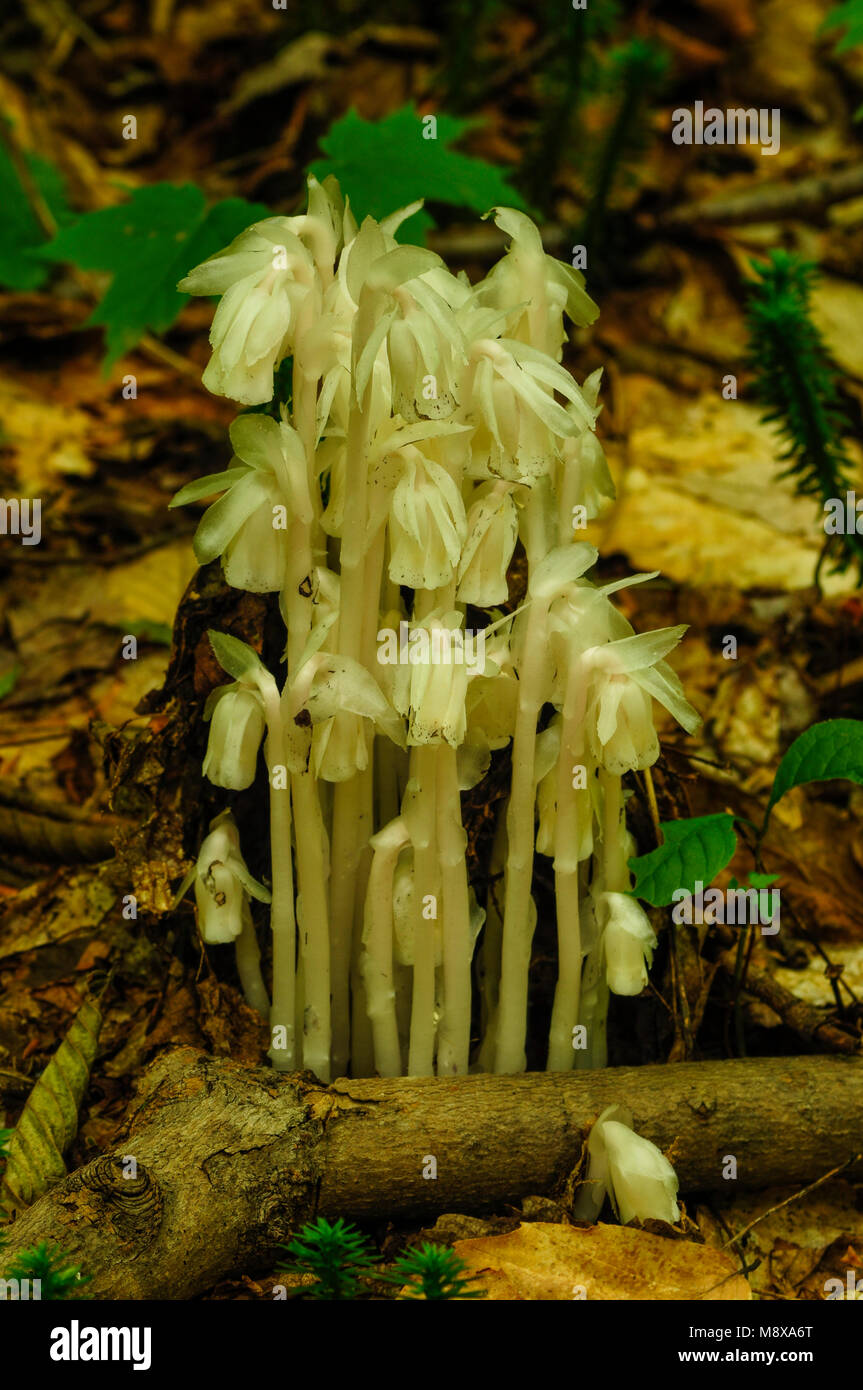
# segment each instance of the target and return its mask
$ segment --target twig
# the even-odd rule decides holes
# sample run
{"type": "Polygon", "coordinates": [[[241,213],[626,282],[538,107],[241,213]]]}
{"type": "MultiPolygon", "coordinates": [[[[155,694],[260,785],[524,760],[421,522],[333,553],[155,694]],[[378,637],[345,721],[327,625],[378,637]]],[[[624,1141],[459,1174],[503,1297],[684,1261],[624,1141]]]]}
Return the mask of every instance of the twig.
{"type": "Polygon", "coordinates": [[[0,1068],[0,1094],[26,1096],[35,1084],[35,1079],[24,1074],[7,1068],[0,1068]]]}
{"type": "Polygon", "coordinates": [[[819,212],[829,205],[856,197],[863,192],[863,163],[825,175],[803,179],[791,184],[769,184],[722,197],[691,202],[671,210],[658,220],[659,228],[686,226],[701,223],[741,225],[795,217],[819,212]]]}
{"type": "Polygon", "coordinates": [[[767,1210],[757,1217],[739,1232],[726,1241],[722,1248],[725,1249],[734,1244],[750,1233],[753,1228],[769,1216],[807,1195],[827,1181],[845,1171],[863,1158],[863,1151],[852,1156],[843,1163],[820,1177],[810,1184],[767,1210]]]}
{"type": "Polygon", "coordinates": [[[644,768],[643,775],[648,805],[658,848],[664,843],[664,837],[661,826],[655,790],[650,768],[644,768]]]}
{"type": "Polygon", "coordinates": [[[7,152],[34,214],[47,239],[53,239],[57,231],[57,224],[49,207],[33,177],[25,155],[12,126],[6,119],[0,118],[0,140],[7,152]]]}
{"type": "MultiPolygon", "coordinates": [[[[858,1056],[861,1049],[861,1039],[822,1016],[818,1009],[795,996],[766,971],[750,969],[745,984],[745,991],[766,1003],[795,1033],[811,1042],[819,1042],[834,1051],[858,1056]]],[[[734,979],[737,971],[737,953],[727,949],[720,957],[721,968],[734,979]]],[[[722,931],[719,938],[727,943],[734,938],[732,932],[722,931]]]]}
{"type": "MultiPolygon", "coordinates": [[[[495,225],[484,224],[478,227],[467,228],[456,226],[444,230],[431,232],[428,237],[429,247],[445,259],[490,261],[502,255],[508,239],[495,225]]],[[[540,228],[544,248],[548,252],[556,255],[572,244],[571,232],[557,224],[547,223],[540,228]]]]}

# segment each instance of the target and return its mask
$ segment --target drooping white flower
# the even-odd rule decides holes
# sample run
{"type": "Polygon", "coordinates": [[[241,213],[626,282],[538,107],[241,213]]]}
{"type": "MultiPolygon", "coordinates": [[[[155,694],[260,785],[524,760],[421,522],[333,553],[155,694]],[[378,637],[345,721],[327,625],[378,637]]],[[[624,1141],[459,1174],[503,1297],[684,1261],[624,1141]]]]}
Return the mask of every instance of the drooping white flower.
{"type": "Polygon", "coordinates": [[[466,519],[467,538],[463,547],[459,564],[457,597],[459,601],[487,608],[508,601],[507,571],[518,536],[518,514],[509,483],[501,481],[482,485],[474,493],[466,519]]]}
{"type": "Polygon", "coordinates": [[[587,707],[587,733],[592,754],[608,772],[618,775],[651,766],[659,755],[659,743],[654,726],[651,696],[663,704],[689,733],[701,723],[698,714],[685,698],[679,679],[663,658],[679,641],[686,629],[685,624],[675,627],[625,637],[588,650],[583,657],[589,676],[587,707]]]}
{"type": "Polygon", "coordinates": [[[612,1106],[603,1111],[592,1128],[588,1140],[588,1173],[573,1208],[576,1219],[595,1221],[600,1212],[607,1192],[618,1219],[624,1224],[634,1219],[642,1221],[653,1219],[675,1223],[681,1218],[677,1200],[678,1181],[672,1166],[655,1145],[632,1130],[632,1116],[620,1106],[612,1106]]]}
{"type": "Polygon", "coordinates": [[[467,723],[467,743],[490,750],[504,748],[512,736],[515,725],[519,684],[514,671],[508,630],[511,626],[511,617],[507,614],[484,631],[483,669],[470,676],[466,701],[467,723]]]}
{"type": "MultiPolygon", "coordinates": [[[[577,533],[584,521],[596,519],[607,502],[614,499],[616,490],[603,449],[594,428],[580,428],[578,433],[562,440],[556,482],[556,490],[560,512],[562,531],[570,536],[577,533]],[[585,509],[582,514],[577,508],[585,509]]],[[[598,370],[585,380],[582,390],[585,398],[590,406],[597,410],[598,387],[602,369],[598,370]]],[[[566,408],[581,427],[581,415],[570,402],[566,408]]],[[[561,534],[561,542],[567,535],[561,534]]]]}
{"type": "Polygon", "coordinates": [[[391,554],[389,572],[392,582],[416,588],[434,589],[448,583],[456,570],[467,531],[467,523],[461,492],[447,469],[417,448],[408,446],[402,451],[405,457],[404,472],[392,496],[390,519],[391,554]]]}
{"type": "Polygon", "coordinates": [[[327,781],[344,781],[367,766],[374,729],[378,729],[399,746],[404,746],[404,727],[380,687],[370,673],[355,660],[320,650],[303,662],[293,680],[284,688],[282,699],[286,726],[312,722],[312,758],[315,775],[327,781]]]}
{"type": "Polygon", "coordinates": [[[308,213],[293,218],[272,217],[252,225],[227,247],[188,273],[177,287],[184,293],[223,296],[214,316],[210,337],[213,353],[202,378],[207,389],[248,405],[265,403],[273,397],[273,372],[293,350],[293,337],[299,312],[308,295],[319,299],[333,278],[333,262],[346,235],[352,235],[353,225],[334,180],[327,180],[323,187],[310,177],[308,213]]]}
{"type": "Polygon", "coordinates": [[[595,321],[599,308],[586,292],[584,278],[581,272],[545,253],[538,228],[530,218],[516,209],[499,207],[494,210],[494,219],[498,227],[512,238],[506,254],[492,269],[478,288],[481,300],[515,312],[509,335],[535,347],[559,361],[566,334],[563,322],[564,311],[576,325],[584,326],[595,321]]]}
{"type": "Polygon", "coordinates": [[[657,942],[656,935],[643,909],[636,899],[628,894],[617,892],[603,892],[598,895],[596,906],[597,924],[603,932],[603,945],[607,984],[612,993],[630,996],[640,994],[648,982],[648,971],[657,942]]]}
{"type": "Polygon", "coordinates": [[[387,346],[393,389],[393,407],[407,421],[426,419],[445,419],[452,415],[457,405],[457,381],[467,356],[463,337],[449,301],[459,298],[462,286],[441,266],[414,278],[394,293],[398,309],[388,329],[387,346]]]}
{"type": "Polygon", "coordinates": [[[266,729],[262,698],[257,690],[238,682],[216,690],[205,708],[204,717],[210,719],[208,745],[203,764],[203,773],[214,785],[233,790],[245,789],[251,785],[256,775],[258,753],[266,729]]]}
{"type": "Polygon", "coordinates": [[[434,613],[422,621],[409,624],[408,661],[395,667],[393,682],[393,699],[396,709],[409,720],[408,745],[445,742],[456,748],[464,741],[466,730],[466,699],[471,670],[462,626],[464,618],[460,612],[434,613]]]}
{"type": "Polygon", "coordinates": [[[210,331],[212,355],[203,375],[204,385],[214,393],[248,405],[265,403],[272,398],[274,372],[284,357],[291,353],[293,325],[300,305],[315,283],[316,269],[312,254],[292,230],[289,218],[273,218],[262,221],[241,234],[227,249],[206,261],[179,282],[178,288],[186,294],[223,294],[210,331]]]}
{"type": "Polygon", "coordinates": [[[177,896],[181,897],[193,879],[201,936],[208,944],[223,944],[236,940],[244,930],[247,907],[247,895],[266,903],[271,901],[271,894],[250,875],[240,850],[239,834],[232,816],[227,811],[213,820],[209,833],[202,843],[195,868],[185,881],[177,896]]]}
{"type": "Polygon", "coordinates": [[[171,500],[170,507],[180,506],[224,489],[224,495],[207,509],[199,524],[194,539],[195,558],[203,565],[221,556],[226,580],[233,587],[256,593],[280,591],[284,582],[289,550],[289,525],[293,519],[309,521],[312,514],[306,474],[305,454],[297,434],[289,424],[261,415],[242,415],[232,423],[230,434],[235,456],[227,470],[187,485],[171,500]]]}
{"type": "Polygon", "coordinates": [[[476,427],[472,442],[471,473],[476,477],[501,476],[518,482],[549,474],[562,439],[578,434],[581,428],[593,426],[595,415],[571,375],[547,354],[514,339],[479,338],[470,344],[459,416],[476,427]],[[575,406],[572,415],[553,397],[556,390],[575,406]]]}

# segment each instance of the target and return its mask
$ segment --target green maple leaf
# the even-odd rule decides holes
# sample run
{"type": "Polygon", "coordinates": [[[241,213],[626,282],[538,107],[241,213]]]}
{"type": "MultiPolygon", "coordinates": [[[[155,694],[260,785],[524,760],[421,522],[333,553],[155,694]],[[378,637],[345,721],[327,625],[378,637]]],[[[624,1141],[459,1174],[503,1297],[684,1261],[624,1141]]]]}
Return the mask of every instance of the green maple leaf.
{"type": "Polygon", "coordinates": [[[49,260],[70,262],[85,270],[110,272],[113,280],[86,325],[104,325],[106,332],[106,370],[138,343],[146,332],[162,333],[172,326],[189,297],[176,291],[176,283],[196,265],[225,246],[246,227],[271,213],[266,207],[233,197],[207,208],[203,192],[194,184],[157,183],[137,189],[126,203],[88,213],[60,232],[40,253],[49,260]]]}
{"type": "MultiPolygon", "coordinates": [[[[424,120],[410,103],[379,122],[367,122],[352,109],[331,127],[320,143],[325,157],[311,164],[311,172],[320,180],[335,174],[359,223],[367,214],[379,219],[420,198],[485,213],[496,204],[524,208],[524,201],[507,180],[506,171],[484,161],[449,148],[476,123],[446,115],[437,115],[436,139],[424,138],[424,120]]],[[[436,224],[424,209],[403,223],[398,233],[398,240],[421,245],[428,229],[436,224]]]]}

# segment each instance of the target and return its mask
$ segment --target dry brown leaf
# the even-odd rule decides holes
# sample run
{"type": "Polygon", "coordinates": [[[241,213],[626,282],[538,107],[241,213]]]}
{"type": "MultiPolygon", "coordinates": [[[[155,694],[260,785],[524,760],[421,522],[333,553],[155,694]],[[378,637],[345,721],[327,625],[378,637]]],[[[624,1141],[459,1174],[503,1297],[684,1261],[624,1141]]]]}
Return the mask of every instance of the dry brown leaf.
{"type": "Polygon", "coordinates": [[[586,1228],[543,1223],[526,1223],[507,1235],[459,1241],[453,1247],[490,1300],[590,1300],[750,1300],[750,1287],[738,1271],[738,1262],[730,1255],[690,1241],[669,1239],[640,1229],[599,1224],[586,1228]]]}
{"type": "MultiPolygon", "coordinates": [[[[658,569],[678,582],[702,588],[733,581],[738,588],[802,589],[810,586],[824,537],[817,502],[795,496],[790,479],[778,480],[780,447],[770,428],[760,423],[758,408],[742,400],[724,400],[718,387],[694,401],[656,383],[638,396],[625,457],[612,445],[607,452],[620,499],[607,516],[587,529],[584,535],[606,552],[617,549],[627,554],[636,569],[658,569]]],[[[853,575],[827,575],[823,582],[828,595],[853,591],[853,575]]]]}
{"type": "Polygon", "coordinates": [[[769,1189],[755,1194],[740,1194],[715,1203],[712,1210],[698,1209],[699,1227],[712,1246],[726,1243],[729,1232],[737,1233],[759,1217],[763,1217],[744,1240],[748,1264],[755,1266],[750,1277],[755,1296],[784,1299],[824,1299],[826,1278],[844,1278],[846,1269],[853,1264],[854,1245],[863,1249],[863,1215],[860,1211],[853,1184],[837,1180],[802,1198],[765,1215],[794,1193],[792,1188],[769,1189]],[[853,1256],[848,1259],[849,1241],[853,1256]]]}

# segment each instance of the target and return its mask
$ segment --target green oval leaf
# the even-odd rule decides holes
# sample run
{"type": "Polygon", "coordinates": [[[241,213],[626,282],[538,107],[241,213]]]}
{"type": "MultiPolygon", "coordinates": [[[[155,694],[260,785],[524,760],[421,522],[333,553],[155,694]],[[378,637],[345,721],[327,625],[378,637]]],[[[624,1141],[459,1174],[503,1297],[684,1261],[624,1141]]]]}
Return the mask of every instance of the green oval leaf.
{"type": "Polygon", "coordinates": [[[692,893],[699,881],[706,887],[730,861],[736,849],[735,817],[728,812],[663,823],[664,843],[651,853],[629,860],[629,868],[637,875],[633,893],[653,906],[665,906],[673,901],[675,892],[682,889],[692,893]]]}
{"type": "Polygon", "coordinates": [[[217,660],[224,670],[236,680],[252,677],[262,666],[259,656],[252,647],[232,635],[218,632],[214,630],[208,630],[208,637],[217,660]]]}
{"type": "Polygon", "coordinates": [[[797,738],[788,749],[778,768],[765,814],[764,829],[774,806],[786,792],[796,786],[815,781],[834,779],[845,779],[863,785],[863,721],[851,719],[838,719],[819,722],[812,726],[797,738]]]}

